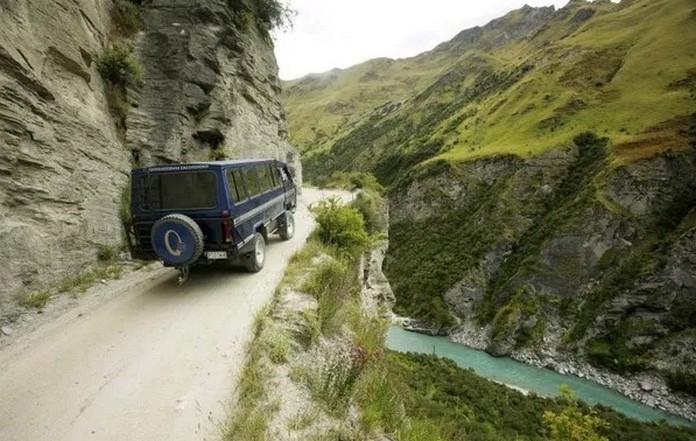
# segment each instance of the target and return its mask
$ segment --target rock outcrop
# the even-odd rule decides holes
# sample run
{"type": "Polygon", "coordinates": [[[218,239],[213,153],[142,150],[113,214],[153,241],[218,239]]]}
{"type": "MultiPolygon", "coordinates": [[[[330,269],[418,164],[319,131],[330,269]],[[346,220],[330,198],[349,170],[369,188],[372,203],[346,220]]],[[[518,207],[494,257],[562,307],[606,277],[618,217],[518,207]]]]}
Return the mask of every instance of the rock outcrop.
{"type": "Polygon", "coordinates": [[[128,117],[128,145],[139,162],[146,164],[187,160],[209,160],[213,158],[275,158],[292,163],[298,182],[302,182],[299,156],[288,142],[283,111],[279,101],[280,86],[272,41],[267,31],[249,15],[249,10],[235,10],[228,1],[218,0],[193,1],[185,0],[155,0],[144,4],[143,17],[147,29],[138,37],[136,52],[143,65],[144,85],[136,99],[138,104],[128,117]]]}
{"type": "Polygon", "coordinates": [[[107,104],[106,89],[97,69],[98,59],[116,34],[112,19],[112,1],[57,0],[29,1],[0,1],[0,258],[5,264],[0,270],[0,318],[14,307],[14,295],[45,288],[96,263],[100,246],[121,243],[122,233],[119,210],[132,165],[245,157],[273,157],[292,163],[297,180],[301,182],[300,159],[287,140],[284,117],[277,95],[280,89],[272,43],[267,30],[244,1],[203,0],[152,0],[141,2],[143,30],[135,36],[135,52],[143,71],[142,88],[127,91],[133,105],[127,117],[126,140],[117,129],[107,104]]]}
{"type": "Polygon", "coordinates": [[[130,153],[120,143],[105,100],[104,87],[96,68],[96,62],[107,40],[110,2],[79,0],[53,0],[49,1],[0,1],[0,262],[0,314],[12,305],[12,296],[16,293],[35,289],[81,269],[86,263],[94,262],[100,245],[120,242],[121,230],[118,212],[122,193],[128,178],[130,153]]]}

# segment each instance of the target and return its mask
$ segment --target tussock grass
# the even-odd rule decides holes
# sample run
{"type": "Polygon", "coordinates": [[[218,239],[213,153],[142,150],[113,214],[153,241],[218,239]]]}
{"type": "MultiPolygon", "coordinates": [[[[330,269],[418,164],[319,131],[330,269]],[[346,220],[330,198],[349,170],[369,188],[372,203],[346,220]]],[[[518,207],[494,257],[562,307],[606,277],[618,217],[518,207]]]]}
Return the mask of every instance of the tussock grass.
{"type": "Polygon", "coordinates": [[[102,280],[113,280],[118,279],[123,275],[124,269],[122,265],[110,265],[106,266],[102,266],[67,277],[58,285],[57,291],[60,293],[68,293],[76,296],[86,291],[96,283],[102,280]]]}
{"type": "Polygon", "coordinates": [[[53,295],[50,290],[45,289],[41,290],[33,291],[18,295],[16,298],[16,303],[20,306],[27,308],[41,309],[45,306],[53,295]]]}
{"type": "Polygon", "coordinates": [[[17,295],[14,301],[20,306],[28,308],[41,309],[48,303],[50,299],[59,294],[66,294],[76,297],[85,292],[94,285],[102,280],[113,280],[121,278],[124,272],[124,266],[117,264],[103,265],[66,277],[59,282],[55,288],[48,288],[32,291],[17,295]]]}

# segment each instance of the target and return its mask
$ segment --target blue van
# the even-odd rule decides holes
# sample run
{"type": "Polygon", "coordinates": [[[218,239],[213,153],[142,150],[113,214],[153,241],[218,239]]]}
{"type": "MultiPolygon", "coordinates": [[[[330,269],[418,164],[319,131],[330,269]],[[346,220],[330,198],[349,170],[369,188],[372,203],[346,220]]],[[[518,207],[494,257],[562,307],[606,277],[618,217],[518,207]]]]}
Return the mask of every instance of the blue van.
{"type": "Polygon", "coordinates": [[[200,163],[162,165],[135,169],[131,172],[131,217],[125,223],[127,241],[133,258],[144,260],[161,260],[165,266],[175,267],[182,272],[182,281],[186,279],[190,265],[220,261],[243,264],[248,271],[257,272],[263,268],[265,259],[265,245],[270,234],[278,233],[283,240],[292,239],[295,229],[294,214],[297,203],[297,192],[287,165],[277,160],[240,160],[200,163]]]}

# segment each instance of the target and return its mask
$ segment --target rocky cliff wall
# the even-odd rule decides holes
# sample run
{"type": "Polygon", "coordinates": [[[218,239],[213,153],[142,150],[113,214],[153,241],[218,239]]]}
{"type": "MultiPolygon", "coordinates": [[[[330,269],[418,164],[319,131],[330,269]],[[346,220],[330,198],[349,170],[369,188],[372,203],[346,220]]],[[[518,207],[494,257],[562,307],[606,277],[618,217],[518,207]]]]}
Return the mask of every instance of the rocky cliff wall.
{"type": "Polygon", "coordinates": [[[145,164],[187,160],[209,160],[213,158],[275,158],[292,163],[297,179],[301,183],[301,169],[298,155],[288,142],[283,111],[278,98],[280,87],[272,41],[264,27],[257,22],[244,2],[231,2],[223,0],[153,0],[143,5],[143,20],[147,28],[138,38],[136,52],[144,68],[144,86],[135,100],[138,104],[128,117],[128,144],[138,161],[145,164]]]}
{"type": "Polygon", "coordinates": [[[140,89],[127,91],[133,106],[128,114],[125,141],[110,113],[104,86],[96,64],[105,47],[117,36],[111,23],[112,1],[83,0],[0,0],[0,262],[0,318],[14,310],[14,296],[51,286],[97,262],[98,250],[105,244],[120,244],[122,235],[119,210],[131,165],[244,157],[273,157],[293,163],[297,181],[301,182],[299,158],[287,140],[283,113],[278,100],[279,84],[273,46],[265,26],[244,1],[204,0],[145,0],[141,6],[143,29],[135,35],[135,53],[144,73],[140,89]]]}
{"type": "Polygon", "coordinates": [[[68,274],[82,269],[86,263],[95,261],[100,244],[119,243],[121,236],[118,209],[130,166],[129,154],[119,141],[105,101],[103,84],[97,71],[96,62],[107,39],[110,2],[83,0],[0,0],[0,262],[0,314],[10,307],[15,293],[39,288],[68,274]]]}
{"type": "Polygon", "coordinates": [[[390,247],[385,269],[397,298],[396,313],[422,318],[415,326],[454,336],[456,340],[502,355],[512,355],[535,364],[593,375],[596,380],[615,386],[622,377],[647,380],[649,391],[627,385],[622,391],[695,419],[696,413],[683,411],[684,403],[694,403],[694,381],[696,377],[696,204],[696,154],[692,151],[669,153],[629,164],[614,163],[604,147],[587,145],[552,151],[538,158],[522,159],[512,156],[483,159],[453,166],[444,165],[416,173],[390,194],[390,247]],[[673,400],[668,395],[653,395],[668,388],[681,397],[673,400]],[[597,370],[581,368],[592,364],[597,370]]]}

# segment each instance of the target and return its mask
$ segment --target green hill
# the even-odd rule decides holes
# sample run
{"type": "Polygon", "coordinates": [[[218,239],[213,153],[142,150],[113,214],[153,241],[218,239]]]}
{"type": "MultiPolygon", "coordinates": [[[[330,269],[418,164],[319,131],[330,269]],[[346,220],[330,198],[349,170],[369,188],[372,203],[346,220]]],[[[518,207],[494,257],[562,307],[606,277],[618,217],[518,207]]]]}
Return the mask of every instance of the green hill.
{"type": "Polygon", "coordinates": [[[638,160],[666,150],[687,147],[696,90],[696,5],[690,0],[625,0],[618,5],[604,0],[592,2],[574,0],[562,9],[524,7],[481,27],[466,30],[432,50],[406,60],[375,59],[345,70],[335,70],[286,83],[283,95],[292,140],[303,154],[306,173],[311,181],[336,171],[367,170],[374,172],[383,184],[393,184],[408,168],[435,157],[455,162],[508,153],[524,157],[536,156],[552,148],[569,144],[575,134],[588,130],[611,138],[613,159],[622,162],[638,160]]]}

